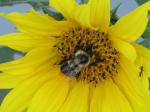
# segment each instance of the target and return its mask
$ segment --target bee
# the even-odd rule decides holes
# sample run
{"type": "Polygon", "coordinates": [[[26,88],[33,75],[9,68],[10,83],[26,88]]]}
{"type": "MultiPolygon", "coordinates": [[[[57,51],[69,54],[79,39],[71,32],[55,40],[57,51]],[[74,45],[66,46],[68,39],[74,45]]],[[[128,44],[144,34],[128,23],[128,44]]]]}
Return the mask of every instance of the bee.
{"type": "Polygon", "coordinates": [[[92,49],[89,49],[89,45],[88,47],[87,45],[85,49],[80,49],[82,48],[75,49],[75,52],[73,58],[67,60],[63,60],[61,63],[61,68],[62,74],[63,72],[66,76],[73,77],[78,77],[82,69],[86,67],[90,64],[91,51],[90,50],[92,49]],[[85,50],[86,49],[88,50],[85,50]]]}
{"type": "Polygon", "coordinates": [[[144,67],[142,65],[140,68],[139,76],[141,77],[144,71],[144,67]]]}

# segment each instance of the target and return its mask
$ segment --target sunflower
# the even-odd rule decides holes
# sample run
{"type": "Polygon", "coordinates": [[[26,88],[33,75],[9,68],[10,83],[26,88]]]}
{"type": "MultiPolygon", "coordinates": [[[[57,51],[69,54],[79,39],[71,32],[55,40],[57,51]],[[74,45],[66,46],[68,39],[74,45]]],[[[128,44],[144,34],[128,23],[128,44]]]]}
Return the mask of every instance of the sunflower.
{"type": "Polygon", "coordinates": [[[38,13],[32,9],[30,12],[22,14],[16,12],[8,14],[0,13],[0,15],[14,23],[20,32],[11,34],[0,36],[0,44],[25,53],[26,55],[19,59],[13,61],[0,64],[1,75],[0,76],[0,89],[12,89],[5,98],[1,105],[1,112],[150,112],[150,93],[148,90],[148,78],[150,74],[150,50],[136,43],[136,41],[142,34],[146,28],[148,21],[148,11],[150,8],[150,1],[142,5],[128,14],[122,17],[113,25],[110,24],[110,0],[89,0],[89,2],[85,4],[79,4],[74,0],[50,0],[50,6],[57,11],[61,13],[64,17],[63,21],[59,21],[45,14],[38,13]]]}

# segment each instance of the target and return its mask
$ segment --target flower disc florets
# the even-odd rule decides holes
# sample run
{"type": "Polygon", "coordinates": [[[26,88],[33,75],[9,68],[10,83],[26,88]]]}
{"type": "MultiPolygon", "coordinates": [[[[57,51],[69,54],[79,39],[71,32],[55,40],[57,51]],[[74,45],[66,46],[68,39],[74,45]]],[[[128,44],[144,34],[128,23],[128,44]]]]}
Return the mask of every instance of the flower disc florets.
{"type": "Polygon", "coordinates": [[[56,46],[58,50],[58,52],[61,57],[62,61],[65,60],[69,60],[74,58],[76,53],[78,50],[82,50],[88,53],[90,58],[89,57],[90,63],[89,61],[88,66],[83,67],[77,77],[78,80],[85,80],[89,82],[97,83],[106,79],[106,78],[114,76],[116,73],[117,75],[117,69],[119,62],[119,54],[116,49],[112,47],[112,43],[107,34],[99,32],[99,31],[87,29],[77,28],[64,33],[63,35],[58,38],[60,38],[60,42],[56,46]]]}

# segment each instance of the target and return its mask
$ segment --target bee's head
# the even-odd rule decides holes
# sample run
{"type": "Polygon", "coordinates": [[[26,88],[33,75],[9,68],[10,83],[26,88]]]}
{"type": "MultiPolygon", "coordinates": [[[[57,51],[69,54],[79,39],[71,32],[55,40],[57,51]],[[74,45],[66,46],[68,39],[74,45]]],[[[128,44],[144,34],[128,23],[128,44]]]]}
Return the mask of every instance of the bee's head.
{"type": "Polygon", "coordinates": [[[75,54],[75,57],[78,62],[78,64],[84,65],[88,65],[90,60],[90,58],[89,54],[88,54],[82,50],[78,50],[75,54]]]}
{"type": "Polygon", "coordinates": [[[76,53],[81,50],[86,53],[90,56],[92,56],[93,55],[92,46],[91,44],[86,44],[84,45],[80,44],[82,45],[78,44],[77,44],[74,51],[76,53]]]}

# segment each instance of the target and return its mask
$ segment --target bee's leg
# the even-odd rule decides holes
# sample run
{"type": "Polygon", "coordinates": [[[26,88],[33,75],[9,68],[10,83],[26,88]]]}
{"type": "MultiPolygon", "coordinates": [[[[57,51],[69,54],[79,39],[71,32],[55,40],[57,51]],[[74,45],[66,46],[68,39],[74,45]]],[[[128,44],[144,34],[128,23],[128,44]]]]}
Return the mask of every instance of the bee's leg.
{"type": "Polygon", "coordinates": [[[102,54],[99,54],[95,52],[93,52],[93,55],[95,55],[95,58],[96,62],[104,62],[104,60],[101,55],[102,54]]]}
{"type": "Polygon", "coordinates": [[[100,56],[96,56],[96,62],[104,62],[104,58],[103,60],[100,56]]]}
{"type": "Polygon", "coordinates": [[[92,64],[91,62],[89,66],[96,66],[97,64],[97,62],[92,62],[92,64]]]}
{"type": "Polygon", "coordinates": [[[76,76],[76,77],[78,80],[81,72],[79,72],[76,76]]]}
{"type": "Polygon", "coordinates": [[[60,62],[58,64],[60,65],[69,60],[67,59],[62,59],[64,60],[60,60],[60,62]]]}

